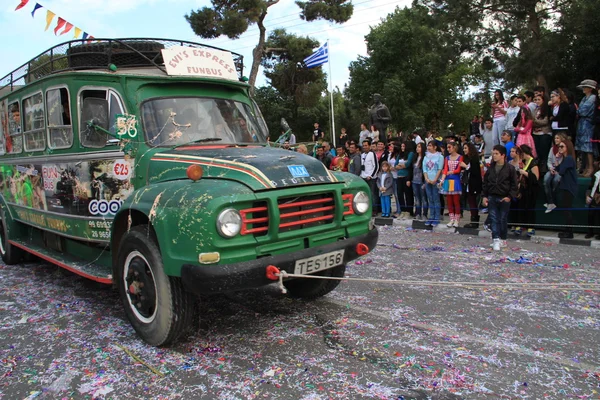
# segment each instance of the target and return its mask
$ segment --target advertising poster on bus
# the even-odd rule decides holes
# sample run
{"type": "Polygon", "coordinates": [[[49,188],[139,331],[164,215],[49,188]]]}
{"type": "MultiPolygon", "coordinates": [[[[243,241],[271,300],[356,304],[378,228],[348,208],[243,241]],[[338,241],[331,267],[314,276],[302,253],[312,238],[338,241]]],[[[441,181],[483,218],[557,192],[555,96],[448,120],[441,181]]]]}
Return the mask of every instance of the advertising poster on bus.
{"type": "Polygon", "coordinates": [[[132,177],[132,163],[128,160],[122,159],[118,160],[97,160],[80,162],[72,164],[46,164],[42,166],[43,184],[48,206],[48,210],[61,213],[85,216],[112,217],[118,212],[122,203],[133,191],[133,187],[130,181],[132,177]]]}

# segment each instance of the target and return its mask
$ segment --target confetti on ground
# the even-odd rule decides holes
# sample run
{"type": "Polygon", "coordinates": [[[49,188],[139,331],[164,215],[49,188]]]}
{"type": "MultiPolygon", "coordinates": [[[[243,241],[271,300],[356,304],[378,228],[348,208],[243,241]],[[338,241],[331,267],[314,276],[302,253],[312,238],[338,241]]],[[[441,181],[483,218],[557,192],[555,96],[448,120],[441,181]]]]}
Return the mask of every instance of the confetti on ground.
{"type": "MultiPolygon", "coordinates": [[[[282,295],[274,285],[254,291],[218,295],[199,299],[200,320],[189,339],[171,348],[154,348],[140,341],[126,319],[116,292],[44,263],[29,263],[19,266],[0,266],[0,399],[82,398],[93,399],[163,399],[194,398],[217,399],[447,399],[470,398],[553,399],[598,399],[600,390],[600,294],[596,291],[525,291],[502,288],[464,289],[445,287],[395,285],[378,282],[343,282],[333,293],[315,302],[302,302],[282,295]]],[[[380,229],[380,246],[373,252],[347,266],[347,277],[455,282],[460,281],[514,283],[600,283],[600,251],[591,248],[509,241],[509,249],[492,253],[487,239],[386,226],[380,229]]]]}

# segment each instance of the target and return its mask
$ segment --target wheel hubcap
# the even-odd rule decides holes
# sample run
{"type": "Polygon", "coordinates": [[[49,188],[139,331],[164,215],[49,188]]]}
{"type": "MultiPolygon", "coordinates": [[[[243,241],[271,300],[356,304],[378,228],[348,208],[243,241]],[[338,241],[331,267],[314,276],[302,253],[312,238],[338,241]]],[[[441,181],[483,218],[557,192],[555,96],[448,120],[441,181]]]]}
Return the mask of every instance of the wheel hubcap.
{"type": "Polygon", "coordinates": [[[141,253],[135,251],[129,254],[125,262],[123,277],[123,283],[126,290],[127,298],[130,308],[139,320],[145,323],[149,323],[153,321],[156,315],[157,305],[156,286],[153,273],[146,259],[141,253]]]}

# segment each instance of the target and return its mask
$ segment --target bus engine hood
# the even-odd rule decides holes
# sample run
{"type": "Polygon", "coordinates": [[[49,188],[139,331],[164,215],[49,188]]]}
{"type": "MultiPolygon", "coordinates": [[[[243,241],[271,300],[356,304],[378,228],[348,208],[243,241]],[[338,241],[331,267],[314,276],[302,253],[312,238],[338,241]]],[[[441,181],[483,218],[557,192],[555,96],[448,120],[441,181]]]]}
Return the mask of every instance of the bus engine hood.
{"type": "Polygon", "coordinates": [[[246,185],[255,191],[297,186],[339,182],[332,172],[326,169],[322,162],[310,156],[292,151],[259,146],[247,146],[241,147],[223,145],[183,146],[154,154],[150,165],[149,178],[150,182],[178,179],[187,179],[187,168],[195,163],[203,168],[203,179],[212,178],[234,180],[246,185]]]}

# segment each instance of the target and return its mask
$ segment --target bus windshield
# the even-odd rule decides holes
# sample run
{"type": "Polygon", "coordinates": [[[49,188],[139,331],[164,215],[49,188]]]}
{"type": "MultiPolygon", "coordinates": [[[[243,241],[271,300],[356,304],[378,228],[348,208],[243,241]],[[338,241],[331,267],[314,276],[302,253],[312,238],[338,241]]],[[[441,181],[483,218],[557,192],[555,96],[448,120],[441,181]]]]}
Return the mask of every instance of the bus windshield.
{"type": "Polygon", "coordinates": [[[224,144],[266,143],[267,133],[264,129],[264,121],[262,124],[260,113],[254,112],[251,106],[237,101],[221,99],[192,97],[174,97],[168,98],[152,99],[143,103],[141,107],[142,122],[147,142],[152,146],[163,146],[168,147],[203,142],[218,142],[224,144]]]}

